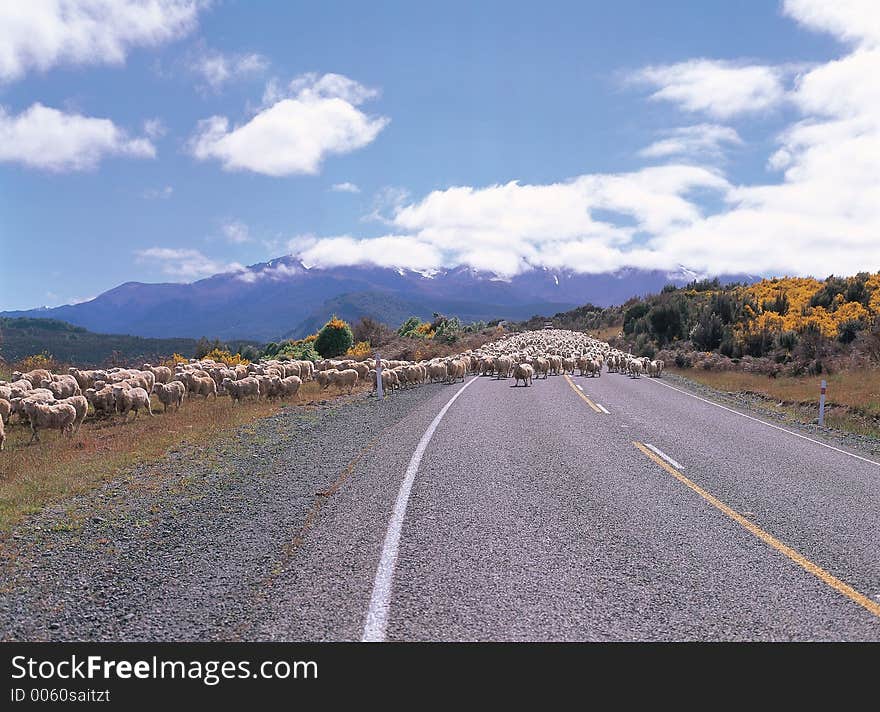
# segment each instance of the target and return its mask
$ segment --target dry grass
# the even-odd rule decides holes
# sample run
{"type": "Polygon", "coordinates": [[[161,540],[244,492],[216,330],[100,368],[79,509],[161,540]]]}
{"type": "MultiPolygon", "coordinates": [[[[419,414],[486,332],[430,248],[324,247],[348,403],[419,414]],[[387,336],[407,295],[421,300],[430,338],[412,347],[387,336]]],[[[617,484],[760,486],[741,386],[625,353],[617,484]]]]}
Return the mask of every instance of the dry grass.
{"type": "MultiPolygon", "coordinates": [[[[733,371],[712,371],[695,368],[689,369],[673,369],[668,370],[681,376],[724,392],[754,394],[773,402],[773,407],[786,412],[799,420],[811,421],[817,416],[820,384],[822,377],[811,376],[771,378],[761,374],[733,371]]],[[[873,436],[880,436],[880,370],[870,369],[861,369],[841,372],[824,377],[827,382],[826,405],[826,423],[832,427],[873,436]]]]}
{"type": "Polygon", "coordinates": [[[614,340],[622,331],[622,325],[616,325],[600,328],[602,329],[592,330],[589,332],[592,337],[602,341],[608,342],[614,340]]]}
{"type": "Polygon", "coordinates": [[[206,401],[199,399],[189,399],[178,413],[170,411],[164,415],[154,399],[155,418],[142,415],[123,424],[118,417],[115,422],[88,419],[73,438],[62,437],[56,432],[40,432],[42,442],[27,446],[31,430],[25,425],[7,425],[6,450],[0,454],[0,531],[7,531],[25,516],[72,495],[84,492],[117,476],[122,469],[135,464],[155,460],[183,442],[202,444],[223,437],[236,427],[277,413],[284,404],[307,405],[344,394],[332,388],[322,392],[316,382],[304,384],[295,400],[280,403],[263,401],[233,405],[230,399],[223,397],[206,401]]]}

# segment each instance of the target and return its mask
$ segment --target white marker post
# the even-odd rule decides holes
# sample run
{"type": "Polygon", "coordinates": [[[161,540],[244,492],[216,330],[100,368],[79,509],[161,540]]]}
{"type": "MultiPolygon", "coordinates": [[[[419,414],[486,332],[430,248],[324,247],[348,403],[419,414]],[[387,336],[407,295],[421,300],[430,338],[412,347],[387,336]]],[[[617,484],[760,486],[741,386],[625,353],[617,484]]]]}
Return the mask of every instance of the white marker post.
{"type": "Polygon", "coordinates": [[[826,391],[827,385],[826,380],[823,379],[821,382],[820,391],[819,414],[819,418],[818,423],[820,427],[824,427],[825,415],[825,411],[826,391]]]}
{"type": "Polygon", "coordinates": [[[376,390],[378,398],[383,399],[384,395],[382,380],[382,368],[381,357],[378,351],[375,355],[376,364],[375,368],[376,372],[376,390]]]}

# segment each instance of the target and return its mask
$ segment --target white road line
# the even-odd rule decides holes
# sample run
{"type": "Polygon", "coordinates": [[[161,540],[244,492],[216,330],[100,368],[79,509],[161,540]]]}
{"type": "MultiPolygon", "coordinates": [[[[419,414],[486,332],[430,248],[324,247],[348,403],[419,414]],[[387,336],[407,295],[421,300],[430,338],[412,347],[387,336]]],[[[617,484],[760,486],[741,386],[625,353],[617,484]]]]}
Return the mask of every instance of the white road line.
{"type": "Polygon", "coordinates": [[[577,388],[582,391],[584,390],[582,386],[578,384],[577,383],[577,388]]]}
{"type": "Polygon", "coordinates": [[[604,413],[606,414],[610,414],[610,411],[604,407],[601,403],[596,402],[597,407],[604,413]]]}
{"type": "Polygon", "coordinates": [[[399,491],[385,537],[375,578],[370,602],[363,631],[362,642],[385,642],[387,624],[393,580],[395,572],[402,528],[412,487],[424,453],[437,427],[450,407],[466,388],[478,379],[472,378],[457,391],[439,412],[421,438],[409,463],[399,491]]]}
{"type": "Polygon", "coordinates": [[[688,396],[743,417],[791,435],[811,442],[834,451],[876,466],[880,468],[880,463],[865,457],[855,454],[834,446],[798,433],[749,415],[740,412],[736,410],[688,392],[682,389],[672,386],[654,378],[649,378],[648,381],[674,390],[688,396]]]}
{"type": "Polygon", "coordinates": [[[682,465],[667,455],[662,451],[658,448],[648,443],[644,443],[645,447],[646,447],[652,451],[661,458],[674,467],[680,470],[685,469],[682,465]]]}

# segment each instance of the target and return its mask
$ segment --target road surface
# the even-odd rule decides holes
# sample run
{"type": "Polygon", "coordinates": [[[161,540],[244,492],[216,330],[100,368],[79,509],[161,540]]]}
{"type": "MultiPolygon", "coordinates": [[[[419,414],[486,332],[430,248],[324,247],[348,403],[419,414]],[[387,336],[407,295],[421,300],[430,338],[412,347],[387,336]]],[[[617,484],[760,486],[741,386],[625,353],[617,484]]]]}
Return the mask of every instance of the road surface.
{"type": "MultiPolygon", "coordinates": [[[[220,472],[191,473],[192,459],[178,454],[160,467],[206,485],[199,495],[179,502],[168,484],[140,497],[140,514],[95,517],[71,534],[41,518],[41,545],[17,556],[18,574],[4,574],[0,618],[7,639],[450,640],[880,640],[880,465],[859,454],[828,446],[709,402],[655,379],[604,373],[600,378],[552,377],[527,388],[485,377],[394,394],[381,404],[372,399],[301,423],[285,413],[220,450],[198,455],[220,472]],[[49,540],[51,557],[39,558],[49,540]]],[[[119,488],[100,493],[102,501],[124,496],[119,488]]]]}
{"type": "Polygon", "coordinates": [[[413,454],[432,420],[461,386],[450,386],[428,399],[395,433],[389,446],[364,456],[361,473],[337,498],[311,536],[299,568],[275,590],[275,611],[259,631],[271,638],[410,640],[880,640],[880,465],[786,432],[666,386],[662,381],[605,373],[601,378],[557,377],[514,388],[512,380],[473,379],[449,407],[423,452],[400,525],[399,489],[413,454]],[[400,532],[391,573],[386,542],[396,503],[400,532]],[[325,584],[326,571],[344,572],[341,591],[325,584]],[[334,609],[334,615],[313,615],[313,603],[334,609]],[[357,556],[339,541],[357,542],[357,556]],[[377,603],[374,585],[387,588],[392,581],[377,603]]]}

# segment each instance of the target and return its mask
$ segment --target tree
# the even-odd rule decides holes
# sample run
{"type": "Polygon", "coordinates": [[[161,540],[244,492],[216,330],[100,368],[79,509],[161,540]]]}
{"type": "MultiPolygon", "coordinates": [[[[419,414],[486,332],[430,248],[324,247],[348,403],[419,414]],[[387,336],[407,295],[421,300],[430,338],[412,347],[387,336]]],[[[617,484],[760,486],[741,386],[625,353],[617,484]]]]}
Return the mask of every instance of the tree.
{"type": "Polygon", "coordinates": [[[716,314],[706,310],[703,314],[698,322],[693,328],[690,333],[690,338],[696,348],[705,351],[714,351],[720,346],[724,333],[724,326],[720,317],[716,314]]]}
{"type": "Polygon", "coordinates": [[[348,323],[340,319],[334,315],[321,329],[314,343],[315,350],[324,358],[332,358],[344,354],[352,345],[354,341],[352,331],[348,323]]]}

